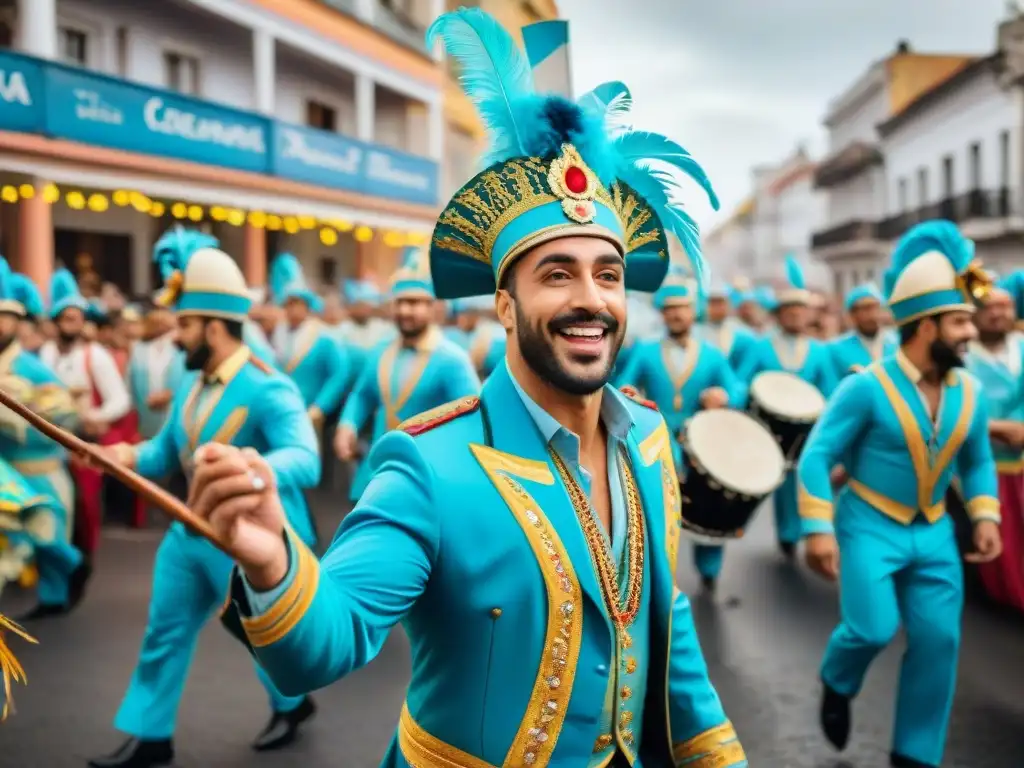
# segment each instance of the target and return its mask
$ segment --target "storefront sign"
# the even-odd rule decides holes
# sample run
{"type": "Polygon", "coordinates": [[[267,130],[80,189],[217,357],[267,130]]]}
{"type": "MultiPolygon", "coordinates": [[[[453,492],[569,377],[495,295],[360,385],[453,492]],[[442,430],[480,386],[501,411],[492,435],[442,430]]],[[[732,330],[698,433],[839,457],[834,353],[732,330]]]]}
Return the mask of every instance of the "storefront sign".
{"type": "Polygon", "coordinates": [[[276,175],[323,186],[412,203],[436,205],[438,196],[438,165],[428,159],[365,143],[336,134],[298,126],[276,124],[275,129],[274,152],[270,170],[276,175]]]}
{"type": "Polygon", "coordinates": [[[37,132],[42,129],[44,88],[44,72],[39,63],[32,59],[7,52],[0,52],[0,130],[6,130],[26,132],[37,132]]]}

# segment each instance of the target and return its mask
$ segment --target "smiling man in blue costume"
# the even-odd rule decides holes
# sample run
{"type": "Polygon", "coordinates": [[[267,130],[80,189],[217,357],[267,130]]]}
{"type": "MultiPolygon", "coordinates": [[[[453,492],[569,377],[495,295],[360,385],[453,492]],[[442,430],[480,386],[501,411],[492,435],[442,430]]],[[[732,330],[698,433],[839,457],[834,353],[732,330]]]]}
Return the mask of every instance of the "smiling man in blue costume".
{"type": "MultiPolygon", "coordinates": [[[[31,544],[38,573],[38,605],[24,620],[63,615],[76,606],[83,597],[90,570],[81,553],[71,542],[74,490],[63,449],[5,408],[0,415],[0,456],[10,464],[33,492],[49,499],[24,525],[24,536],[31,544]]],[[[0,386],[48,420],[65,428],[74,428],[78,422],[77,409],[69,391],[52,371],[34,355],[23,352],[17,340],[18,325],[24,318],[43,314],[42,299],[33,283],[25,276],[11,272],[6,260],[0,257],[0,386]]]]}
{"type": "Polygon", "coordinates": [[[733,308],[741,297],[735,290],[724,284],[713,282],[707,293],[707,301],[695,330],[698,337],[716,347],[725,356],[734,371],[739,369],[746,355],[755,344],[757,337],[742,321],[732,315],[733,308]]]}
{"type": "MultiPolygon", "coordinates": [[[[244,276],[231,257],[216,248],[158,248],[156,258],[166,287],[160,301],[177,309],[178,337],[188,371],[172,401],[167,421],[154,438],[136,446],[121,444],[109,447],[111,455],[143,476],[158,479],[180,469],[190,478],[193,468],[193,453],[202,443],[217,442],[261,452],[274,473],[291,531],[308,546],[315,537],[302,489],[316,487],[321,471],[315,434],[296,384],[258,359],[242,341],[244,323],[251,304],[244,276]]],[[[143,768],[172,764],[173,738],[178,707],[200,629],[225,604],[233,561],[206,540],[189,533],[180,523],[173,523],[164,538],[156,555],[149,615],[138,664],[115,720],[115,727],[130,736],[117,752],[89,763],[94,768],[143,768]]],[[[315,712],[309,697],[283,695],[257,665],[257,673],[270,698],[273,716],[252,746],[258,750],[276,749],[294,740],[300,725],[315,712]]]]}
{"type": "Polygon", "coordinates": [[[824,691],[821,714],[824,734],[840,750],[847,744],[851,723],[850,706],[874,657],[892,641],[902,623],[907,642],[899,681],[891,765],[903,768],[933,768],[941,764],[955,686],[963,595],[963,577],[953,520],[945,512],[944,498],[954,475],[958,475],[974,529],[975,561],[992,561],[1001,551],[995,465],[988,437],[988,411],[981,385],[962,369],[969,341],[977,337],[971,314],[990,286],[987,277],[973,259],[974,247],[949,221],[931,221],[913,227],[898,243],[885,278],[887,300],[901,333],[900,352],[844,379],[811,434],[799,465],[800,507],[809,566],[829,579],[840,578],[841,622],[832,634],[821,668],[824,691]],[[830,469],[842,460],[850,479],[833,509],[830,469]]]}
{"type": "Polygon", "coordinates": [[[895,354],[899,341],[887,333],[882,323],[884,300],[875,284],[863,284],[852,289],[845,298],[844,309],[852,326],[851,330],[828,343],[828,348],[832,358],[835,378],[837,382],[849,374],[861,371],[875,362],[895,354]]]}
{"type": "MultiPolygon", "coordinates": [[[[403,264],[393,275],[391,294],[398,337],[375,348],[364,363],[360,376],[343,408],[335,438],[335,451],[341,461],[352,461],[356,458],[357,438],[366,424],[372,420],[373,428],[371,446],[377,443],[386,432],[394,429],[405,419],[455,399],[476,395],[480,390],[479,379],[467,354],[459,345],[449,339],[433,321],[436,299],[430,273],[430,264],[426,250],[410,246],[404,255],[403,264]]],[[[351,501],[358,501],[372,474],[371,463],[363,461],[357,468],[350,494],[351,501]]]]}
{"type": "Polygon", "coordinates": [[[674,573],[680,526],[680,497],[668,428],[653,405],[635,401],[607,385],[626,326],[626,286],[653,293],[667,272],[669,231],[699,260],[697,227],[681,209],[671,206],[683,171],[711,187],[694,159],[674,142],[650,133],[608,132],[609,103],[629,94],[621,84],[604,85],[577,104],[567,98],[568,73],[551,79],[566,56],[567,27],[556,21],[523,30],[533,69],[507,31],[481,10],[464,10],[442,16],[430,30],[458,60],[464,83],[489,125],[492,145],[484,170],[457,193],[440,216],[430,250],[436,289],[443,298],[496,293],[496,312],[508,335],[506,364],[495,369],[479,397],[468,397],[417,416],[382,438],[372,453],[373,479],[320,564],[286,529],[263,461],[213,446],[200,453],[194,510],[224,534],[242,567],[232,589],[244,628],[259,660],[281,686],[296,693],[329,684],[375,658],[392,627],[403,621],[412,647],[412,679],[396,736],[382,764],[389,767],[580,766],[747,766],[745,754],[708,678],[687,599],[675,588],[674,573]],[[676,168],[659,173],[647,165],[655,157],[676,168]]]}
{"type": "MultiPolygon", "coordinates": [[[[808,333],[811,294],[806,288],[802,269],[796,259],[791,256],[786,259],[786,276],[789,287],[776,294],[768,290],[760,290],[760,299],[766,307],[770,307],[776,323],[750,350],[737,373],[748,387],[760,373],[772,371],[785,371],[796,375],[816,387],[825,398],[829,397],[836,383],[832,358],[826,345],[810,337],[808,333]]],[[[780,549],[787,558],[793,557],[800,538],[800,521],[797,509],[797,487],[795,469],[788,470],[782,486],[773,493],[773,507],[776,525],[776,533],[780,549]]]]}
{"type": "Polygon", "coordinates": [[[278,254],[271,266],[270,277],[271,289],[276,301],[284,307],[284,321],[275,332],[277,358],[280,368],[295,381],[303,397],[310,418],[319,435],[323,427],[326,415],[337,416],[350,374],[341,347],[333,340],[318,317],[322,310],[322,300],[309,288],[296,257],[289,253],[278,254]]]}
{"type": "MultiPolygon", "coordinates": [[[[674,265],[654,297],[654,305],[662,313],[666,331],[665,338],[638,343],[619,380],[640,390],[655,403],[665,419],[672,438],[672,448],[677,474],[682,470],[682,451],[679,437],[687,422],[698,410],[728,407],[739,409],[745,407],[746,389],[733,371],[724,355],[715,347],[692,334],[695,312],[696,286],[686,271],[674,265]]],[[[694,545],[694,562],[706,589],[713,590],[722,568],[723,548],[718,546],[694,545]]]]}

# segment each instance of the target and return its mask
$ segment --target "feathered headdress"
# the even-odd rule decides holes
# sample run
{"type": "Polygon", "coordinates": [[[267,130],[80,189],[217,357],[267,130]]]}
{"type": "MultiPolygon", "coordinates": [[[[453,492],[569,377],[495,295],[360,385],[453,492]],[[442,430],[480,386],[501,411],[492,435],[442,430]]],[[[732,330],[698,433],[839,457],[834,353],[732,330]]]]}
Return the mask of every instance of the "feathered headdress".
{"type": "Polygon", "coordinates": [[[429,46],[441,39],[448,54],[459,62],[463,88],[472,99],[488,131],[490,145],[484,160],[486,169],[464,185],[441,213],[433,236],[430,257],[437,296],[448,298],[493,293],[510,264],[529,249],[556,238],[582,235],[601,238],[614,244],[626,260],[626,288],[654,292],[667,272],[669,257],[668,234],[678,237],[691,260],[693,274],[703,283],[705,276],[697,226],[678,204],[680,174],[690,177],[703,187],[716,209],[719,204],[705,173],[687,151],[665,136],[631,129],[625,121],[632,99],[622,83],[603,84],[574,103],[567,95],[568,27],[548,24],[539,33],[533,26],[525,28],[526,55],[498,22],[480,9],[463,9],[442,15],[426,33],[429,46]],[[537,83],[550,88],[557,84],[562,93],[542,92],[537,83]]]}
{"type": "Polygon", "coordinates": [[[356,279],[346,279],[342,285],[342,293],[344,301],[347,305],[363,303],[373,306],[378,306],[382,299],[380,290],[371,281],[356,279]]]}
{"type": "Polygon", "coordinates": [[[163,289],[154,300],[163,307],[172,307],[178,300],[184,280],[184,271],[192,254],[197,251],[206,248],[219,248],[219,240],[214,236],[194,230],[187,230],[179,225],[175,225],[161,236],[154,246],[153,257],[164,284],[163,289]]]}
{"type": "Polygon", "coordinates": [[[1024,270],[1017,270],[998,280],[998,286],[1008,292],[1012,299],[1015,307],[1015,312],[1019,323],[1024,320],[1024,270]]]}
{"type": "Polygon", "coordinates": [[[25,310],[15,295],[14,286],[13,274],[8,263],[4,257],[0,256],[0,312],[10,313],[20,316],[24,315],[25,310]]]}
{"type": "Polygon", "coordinates": [[[0,698],[0,722],[6,719],[11,708],[12,696],[12,683],[26,684],[27,679],[23,668],[7,645],[5,635],[9,633],[35,645],[38,641],[25,632],[20,626],[0,613],[0,698]]]}
{"type": "Polygon", "coordinates": [[[51,319],[55,319],[66,309],[74,307],[87,314],[89,305],[85,298],[81,295],[77,282],[71,272],[62,267],[54,271],[51,277],[50,294],[51,308],[50,313],[51,319]]]}
{"type": "Polygon", "coordinates": [[[403,254],[402,263],[393,275],[391,281],[391,298],[435,298],[434,288],[432,283],[429,256],[422,248],[411,246],[406,248],[403,254]]]}
{"type": "Polygon", "coordinates": [[[322,300],[309,286],[297,257],[291,253],[286,252],[277,255],[271,265],[268,281],[271,293],[276,303],[280,306],[290,299],[296,298],[305,302],[313,312],[318,313],[322,311],[322,300]]]}
{"type": "Polygon", "coordinates": [[[176,225],[161,236],[154,247],[153,258],[164,284],[163,289],[154,300],[158,305],[175,308],[179,313],[241,321],[245,319],[252,302],[247,285],[240,269],[231,257],[219,249],[219,240],[211,235],[176,225]]]}
{"type": "Polygon", "coordinates": [[[806,282],[802,266],[794,254],[790,253],[785,256],[785,279],[788,286],[777,294],[777,306],[796,304],[807,305],[811,303],[811,295],[806,286],[806,282]]]}
{"type": "Polygon", "coordinates": [[[756,286],[749,294],[750,300],[755,301],[765,312],[773,312],[781,305],[773,289],[769,286],[756,286]]]}
{"type": "Polygon", "coordinates": [[[866,283],[854,287],[847,294],[844,301],[844,309],[848,312],[859,304],[875,303],[879,304],[883,304],[884,300],[878,287],[873,283],[866,283]]]}
{"type": "Polygon", "coordinates": [[[672,263],[669,267],[668,273],[661,285],[655,293],[653,299],[654,307],[659,310],[672,306],[686,306],[694,304],[696,289],[696,282],[690,271],[681,265],[672,263]]]}
{"type": "Polygon", "coordinates": [[[973,241],[963,236],[955,224],[944,220],[933,220],[918,224],[906,232],[897,244],[891,258],[891,267],[885,272],[884,281],[887,302],[898,326],[926,316],[954,310],[973,311],[976,303],[984,300],[992,286],[992,279],[975,258],[975,246],[973,241]]]}

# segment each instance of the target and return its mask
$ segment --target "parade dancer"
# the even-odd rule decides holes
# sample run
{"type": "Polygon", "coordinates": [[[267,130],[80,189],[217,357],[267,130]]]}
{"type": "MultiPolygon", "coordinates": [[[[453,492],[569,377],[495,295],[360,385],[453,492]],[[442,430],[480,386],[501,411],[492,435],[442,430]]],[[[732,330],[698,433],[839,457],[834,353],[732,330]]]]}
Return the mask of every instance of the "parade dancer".
{"type": "MultiPolygon", "coordinates": [[[[376,443],[384,433],[395,428],[404,419],[452,400],[478,394],[480,383],[467,354],[454,342],[448,339],[433,321],[435,298],[427,255],[424,250],[410,246],[404,255],[403,264],[393,276],[391,293],[398,335],[394,341],[377,347],[365,361],[359,379],[344,406],[335,435],[335,451],[341,461],[350,461],[355,457],[358,435],[369,420],[373,420],[372,443],[376,443]]],[[[369,480],[370,465],[363,461],[357,469],[350,492],[351,502],[359,499],[369,480]]]]}
{"type": "Polygon", "coordinates": [[[980,576],[987,592],[996,601],[1024,611],[1024,372],[1021,367],[1024,356],[1024,336],[1014,331],[1014,309],[1011,296],[1002,288],[991,291],[975,315],[975,323],[979,332],[979,339],[972,343],[967,359],[968,369],[982,384],[989,406],[989,431],[996,463],[1002,515],[1003,554],[997,561],[980,566],[980,576]]]}
{"type": "MultiPolygon", "coordinates": [[[[680,437],[687,421],[700,410],[729,407],[744,408],[747,391],[719,349],[693,336],[695,290],[692,280],[685,271],[673,266],[665,280],[654,296],[654,305],[662,313],[666,331],[666,338],[638,343],[618,381],[636,387],[655,403],[666,421],[670,434],[676,470],[680,475],[683,467],[680,437]]],[[[694,563],[708,591],[713,591],[722,567],[724,548],[720,546],[694,545],[694,563]]]]}
{"type": "MultiPolygon", "coordinates": [[[[771,306],[777,326],[766,333],[748,353],[738,374],[748,387],[759,373],[769,371],[785,371],[796,375],[814,386],[827,398],[835,387],[834,370],[831,357],[826,346],[807,334],[810,294],[806,289],[802,269],[794,258],[788,257],[786,264],[786,275],[789,286],[777,295],[762,292],[766,306],[771,306]]],[[[787,558],[792,558],[800,538],[801,526],[797,508],[797,487],[795,467],[786,472],[783,484],[773,493],[773,508],[776,525],[776,534],[780,549],[787,558]]]]}
{"type": "MultiPolygon", "coordinates": [[[[111,456],[147,478],[162,478],[179,469],[191,476],[193,454],[200,444],[215,442],[258,450],[272,468],[291,529],[304,546],[313,544],[313,531],[301,489],[316,486],[321,471],[316,439],[299,393],[291,381],[255,357],[241,339],[250,301],[244,278],[232,257],[212,248],[189,249],[195,242],[181,242],[177,246],[158,249],[157,258],[166,285],[165,301],[176,304],[178,319],[178,342],[185,352],[188,374],[176,392],[166,422],[156,437],[137,446],[122,444],[110,447],[111,456]]],[[[92,768],[144,768],[168,765],[173,761],[173,737],[178,707],[198,636],[205,622],[225,604],[232,561],[213,545],[174,522],[156,554],[149,616],[138,664],[113,724],[130,738],[112,755],[90,761],[92,768]]],[[[257,665],[257,673],[270,697],[273,717],[252,745],[257,750],[275,749],[293,741],[301,724],[315,713],[311,698],[281,694],[257,665]]]]}
{"type": "Polygon", "coordinates": [[[882,326],[883,299],[877,287],[871,283],[854,287],[845,297],[844,308],[853,327],[849,332],[830,341],[827,346],[832,359],[835,379],[839,381],[847,375],[864,369],[874,362],[895,354],[898,347],[898,340],[887,334],[882,326]]]}
{"type": "Polygon", "coordinates": [[[974,246],[948,221],[930,221],[910,229],[898,243],[885,276],[887,300],[900,329],[901,347],[897,354],[845,379],[813,430],[799,464],[800,508],[809,566],[830,579],[839,578],[841,619],[829,642],[820,670],[824,688],[820,721],[827,739],[838,749],[845,748],[851,728],[851,701],[858,693],[870,663],[903,626],[907,640],[898,687],[891,765],[906,768],[933,768],[941,765],[955,685],[963,598],[963,575],[953,521],[945,509],[945,495],[955,474],[959,478],[968,514],[974,524],[972,562],[995,560],[1001,550],[995,466],[989,441],[986,399],[981,384],[961,369],[969,341],[977,336],[972,320],[975,302],[989,287],[987,276],[973,260],[974,246]],[[833,509],[830,469],[843,461],[850,479],[833,509]]]}
{"type": "MultiPolygon", "coordinates": [[[[84,339],[83,332],[92,305],[80,294],[75,278],[65,269],[59,269],[53,275],[50,288],[51,309],[50,318],[56,325],[58,337],[44,344],[39,354],[41,360],[69,390],[77,405],[80,427],[86,438],[105,445],[134,440],[137,430],[131,419],[131,400],[125,383],[111,354],[99,343],[84,339]]],[[[74,541],[87,559],[91,559],[98,546],[103,515],[102,495],[103,478],[99,470],[72,462],[71,470],[75,483],[78,516],[74,528],[74,541]]]]}
{"type": "MultiPolygon", "coordinates": [[[[22,525],[24,537],[31,546],[38,575],[38,604],[22,621],[62,615],[76,607],[81,600],[91,571],[82,554],[71,542],[72,517],[74,509],[74,492],[62,449],[7,409],[3,407],[0,411],[0,454],[33,493],[48,499],[22,525]]],[[[18,323],[27,316],[42,313],[43,307],[38,291],[28,278],[10,272],[7,262],[0,257],[0,385],[49,421],[67,427],[73,426],[77,419],[76,408],[68,390],[36,356],[23,352],[16,338],[18,323]]]]}
{"type": "Polygon", "coordinates": [[[413,649],[412,681],[395,738],[383,762],[387,766],[748,765],[706,672],[687,599],[673,585],[680,498],[668,430],[658,411],[607,386],[626,328],[626,288],[654,291],[666,272],[669,228],[699,260],[697,225],[671,201],[679,191],[672,175],[649,171],[655,157],[695,175],[710,193],[710,184],[688,153],[670,140],[645,132],[606,133],[604,102],[588,108],[561,97],[533,92],[567,60],[565,25],[547,23],[524,29],[532,70],[509,33],[478,8],[442,15],[427,39],[443,39],[490,128],[493,143],[486,170],[466,184],[445,207],[432,239],[431,260],[439,296],[496,294],[497,315],[508,334],[506,362],[490,376],[480,397],[468,397],[413,418],[381,439],[372,455],[375,474],[321,564],[286,530],[264,462],[256,456],[236,471],[237,452],[212,446],[200,453],[193,509],[223,534],[247,574],[232,584],[242,625],[261,663],[280,684],[295,693],[329,684],[376,657],[392,626],[403,621],[413,649]]]}

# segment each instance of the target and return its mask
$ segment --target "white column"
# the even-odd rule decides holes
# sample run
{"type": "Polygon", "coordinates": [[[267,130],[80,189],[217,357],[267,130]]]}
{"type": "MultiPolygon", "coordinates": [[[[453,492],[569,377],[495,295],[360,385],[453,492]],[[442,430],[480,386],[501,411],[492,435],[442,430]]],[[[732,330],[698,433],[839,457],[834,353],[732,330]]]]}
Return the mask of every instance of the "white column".
{"type": "Polygon", "coordinates": [[[276,80],[276,72],[275,39],[270,31],[261,28],[253,30],[253,63],[255,94],[255,107],[258,112],[268,115],[273,115],[275,110],[276,80]]]}
{"type": "Polygon", "coordinates": [[[357,73],[355,83],[355,94],[357,133],[357,138],[362,141],[374,143],[376,109],[375,100],[375,84],[372,78],[362,73],[357,73]]]}
{"type": "MultiPolygon", "coordinates": [[[[427,0],[427,21],[428,25],[447,11],[447,4],[446,0],[427,0]]],[[[443,57],[443,47],[440,43],[436,43],[433,50],[427,52],[433,57],[435,61],[441,61],[443,57]]]]}
{"type": "Polygon", "coordinates": [[[20,49],[30,55],[47,59],[57,58],[57,31],[56,0],[18,0],[19,33],[20,49]]]}
{"type": "Polygon", "coordinates": [[[427,105],[428,113],[427,125],[428,145],[428,156],[439,163],[444,157],[445,133],[446,125],[442,100],[438,99],[427,105]]]}
{"type": "Polygon", "coordinates": [[[372,25],[374,21],[376,7],[378,0],[355,0],[356,4],[356,14],[362,22],[372,25]]]}

